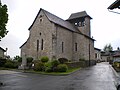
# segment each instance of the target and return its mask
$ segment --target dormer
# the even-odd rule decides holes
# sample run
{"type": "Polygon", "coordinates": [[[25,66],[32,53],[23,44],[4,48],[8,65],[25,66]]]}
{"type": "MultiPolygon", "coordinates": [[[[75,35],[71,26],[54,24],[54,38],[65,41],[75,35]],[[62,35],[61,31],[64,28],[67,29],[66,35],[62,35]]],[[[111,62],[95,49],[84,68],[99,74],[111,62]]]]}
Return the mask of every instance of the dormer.
{"type": "Polygon", "coordinates": [[[69,18],[66,20],[68,21],[74,25],[75,25],[75,28],[76,26],[79,30],[81,32],[86,35],[90,37],[91,36],[90,27],[90,21],[92,18],[85,12],[87,11],[84,11],[80,12],[71,14],[69,18]]]}

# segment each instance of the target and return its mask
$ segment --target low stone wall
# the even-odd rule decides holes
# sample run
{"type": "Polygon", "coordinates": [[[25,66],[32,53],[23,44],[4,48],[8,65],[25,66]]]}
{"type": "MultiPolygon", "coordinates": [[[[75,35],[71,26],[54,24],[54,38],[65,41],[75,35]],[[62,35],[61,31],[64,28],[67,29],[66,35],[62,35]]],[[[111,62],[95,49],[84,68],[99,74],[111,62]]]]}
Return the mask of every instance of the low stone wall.
{"type": "Polygon", "coordinates": [[[96,65],[96,61],[94,60],[90,60],[90,65],[89,62],[88,60],[84,60],[86,61],[73,62],[65,63],[69,66],[68,67],[74,68],[81,67],[88,67],[89,65],[91,66],[96,65]]]}
{"type": "Polygon", "coordinates": [[[91,61],[87,60],[85,61],[86,67],[96,65],[96,60],[89,60],[91,61]]]}

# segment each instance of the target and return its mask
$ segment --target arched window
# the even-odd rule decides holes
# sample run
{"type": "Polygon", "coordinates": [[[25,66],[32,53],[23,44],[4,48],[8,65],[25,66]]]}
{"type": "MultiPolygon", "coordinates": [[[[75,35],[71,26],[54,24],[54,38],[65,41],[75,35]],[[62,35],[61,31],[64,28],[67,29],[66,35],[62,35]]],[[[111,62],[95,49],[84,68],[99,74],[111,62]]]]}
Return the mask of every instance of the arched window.
{"type": "Polygon", "coordinates": [[[75,43],[75,51],[77,51],[77,43],[75,43]]]}
{"type": "Polygon", "coordinates": [[[39,40],[37,40],[37,51],[39,51],[39,40]]]}
{"type": "Polygon", "coordinates": [[[45,49],[44,48],[44,42],[42,38],[41,43],[41,50],[45,49]]]}
{"type": "Polygon", "coordinates": [[[64,42],[62,42],[62,54],[64,51],[64,42]]]}

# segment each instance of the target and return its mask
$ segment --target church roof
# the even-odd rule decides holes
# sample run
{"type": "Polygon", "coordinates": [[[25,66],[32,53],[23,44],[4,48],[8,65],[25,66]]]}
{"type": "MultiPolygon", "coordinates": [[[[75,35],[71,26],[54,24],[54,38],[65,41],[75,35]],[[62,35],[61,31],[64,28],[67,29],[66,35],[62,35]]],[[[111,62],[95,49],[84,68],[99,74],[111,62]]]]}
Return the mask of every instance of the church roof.
{"type": "MultiPolygon", "coordinates": [[[[40,9],[35,19],[32,24],[29,28],[29,31],[35,22],[40,12],[43,11],[46,16],[47,16],[48,20],[63,27],[73,32],[76,32],[83,35],[88,38],[92,40],[94,40],[94,39],[80,32],[77,27],[74,26],[76,25],[71,24],[69,21],[65,20],[64,20],[49,12],[41,8],[40,9]]],[[[72,18],[77,17],[75,18],[80,17],[86,17],[87,16],[91,18],[84,10],[83,12],[82,12],[71,14],[70,18],[72,18]]]]}
{"type": "Polygon", "coordinates": [[[39,15],[40,11],[42,10],[50,21],[61,26],[70,30],[73,32],[74,32],[78,31],[76,30],[77,28],[69,22],[62,19],[53,14],[52,14],[49,12],[41,8],[36,17],[33,23],[33,24],[30,26],[29,31],[30,29],[33,25],[35,21],[36,20],[38,15],[39,15]]]}
{"type": "Polygon", "coordinates": [[[79,18],[90,17],[88,18],[93,19],[85,12],[87,11],[84,11],[80,12],[71,14],[69,18],[66,20],[70,20],[79,18]]]}

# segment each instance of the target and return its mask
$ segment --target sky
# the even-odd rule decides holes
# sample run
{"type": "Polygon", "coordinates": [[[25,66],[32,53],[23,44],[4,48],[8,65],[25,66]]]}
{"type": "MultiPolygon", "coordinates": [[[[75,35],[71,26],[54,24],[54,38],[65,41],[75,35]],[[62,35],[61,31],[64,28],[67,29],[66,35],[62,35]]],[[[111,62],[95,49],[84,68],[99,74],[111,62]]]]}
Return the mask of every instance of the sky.
{"type": "MultiPolygon", "coordinates": [[[[0,47],[4,48],[4,49],[8,48],[7,55],[9,55],[12,57],[17,56],[15,55],[20,55],[20,48],[19,48],[27,39],[29,35],[29,31],[28,29],[31,25],[35,18],[40,8],[42,8],[59,17],[65,20],[68,19],[72,12],[73,13],[84,11],[86,11],[88,15],[89,15],[93,18],[91,21],[91,36],[96,40],[95,43],[95,47],[101,49],[103,49],[105,45],[110,43],[115,51],[118,48],[116,47],[120,47],[120,30],[119,24],[120,14],[113,13],[108,11],[107,7],[112,4],[115,0],[1,0],[2,4],[6,4],[8,7],[9,20],[7,24],[7,29],[9,32],[0,42],[0,47]]],[[[112,10],[115,11],[120,12],[120,10],[112,10]]]]}

